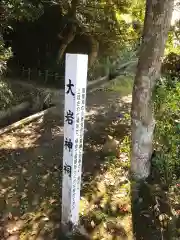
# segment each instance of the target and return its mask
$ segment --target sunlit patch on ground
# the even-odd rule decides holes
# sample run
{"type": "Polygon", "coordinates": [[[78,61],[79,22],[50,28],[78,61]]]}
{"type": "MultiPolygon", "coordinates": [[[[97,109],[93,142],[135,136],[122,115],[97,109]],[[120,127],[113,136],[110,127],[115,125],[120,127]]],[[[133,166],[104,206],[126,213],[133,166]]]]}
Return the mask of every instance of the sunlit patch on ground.
{"type": "MultiPolygon", "coordinates": [[[[63,124],[58,115],[49,114],[40,119],[13,131],[2,135],[0,139],[0,240],[12,240],[12,235],[14,240],[50,240],[59,238],[61,211],[61,173],[63,138],[63,124]]],[[[80,217],[81,223],[92,238],[98,240],[107,239],[133,239],[132,234],[132,218],[130,192],[129,169],[129,162],[130,108],[132,83],[122,84],[123,78],[120,78],[115,84],[111,82],[113,91],[101,91],[88,95],[87,100],[87,115],[85,125],[87,130],[85,134],[82,185],[80,208],[80,217]],[[116,158],[114,154],[107,156],[102,154],[102,150],[108,134],[120,141],[119,152],[120,150],[119,158],[116,158]],[[121,92],[123,87],[127,94],[122,99],[121,92]]],[[[140,230],[143,231],[142,224],[147,225],[152,236],[151,226],[154,219],[150,218],[154,211],[154,202],[150,205],[148,200],[152,197],[155,201],[159,190],[153,184],[149,190],[150,195],[144,194],[144,206],[149,208],[145,210],[140,209],[137,216],[142,216],[142,222],[140,222],[140,230]]],[[[168,196],[171,207],[174,213],[169,216],[176,220],[174,230],[179,232],[180,226],[179,216],[180,212],[180,188],[177,181],[169,191],[168,196]]],[[[163,216],[168,215],[169,207],[167,203],[166,211],[163,216]]],[[[165,191],[160,192],[165,195],[165,191]]]]}
{"type": "MultiPolygon", "coordinates": [[[[58,115],[49,114],[40,119],[13,131],[2,135],[0,141],[0,170],[1,174],[0,185],[0,240],[6,240],[12,236],[16,239],[24,240],[57,239],[60,227],[61,207],[61,171],[63,139],[63,122],[59,119],[58,115]]],[[[132,232],[130,202],[130,184],[128,178],[129,159],[127,153],[127,145],[129,130],[129,115],[130,103],[123,104],[120,94],[116,90],[116,94],[112,91],[88,95],[87,104],[87,110],[90,114],[86,117],[86,124],[87,132],[85,136],[83,167],[83,179],[81,207],[81,221],[91,236],[95,239],[112,239],[113,236],[131,237],[132,232]],[[122,144],[125,143],[121,148],[120,160],[113,156],[105,157],[101,153],[105,138],[109,134],[119,139],[122,144]],[[116,108],[115,106],[117,102],[122,103],[116,108]],[[120,119],[119,114],[123,115],[120,119]]]]}
{"type": "Polygon", "coordinates": [[[130,182],[128,178],[129,160],[129,150],[127,146],[126,141],[122,141],[122,145],[120,149],[121,153],[120,159],[117,159],[113,156],[107,157],[105,161],[101,167],[101,173],[91,180],[91,178],[83,182],[83,189],[84,195],[81,200],[80,210],[81,214],[81,221],[82,223],[90,234],[92,239],[132,239],[132,229],[131,210],[130,187],[130,182]]]}

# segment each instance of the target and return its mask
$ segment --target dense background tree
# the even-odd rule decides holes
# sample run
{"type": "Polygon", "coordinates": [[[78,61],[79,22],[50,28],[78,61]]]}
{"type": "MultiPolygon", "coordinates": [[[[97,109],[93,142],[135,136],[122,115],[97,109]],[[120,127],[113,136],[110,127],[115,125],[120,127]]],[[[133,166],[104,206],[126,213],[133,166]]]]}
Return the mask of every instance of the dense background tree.
{"type": "Polygon", "coordinates": [[[4,39],[3,37],[5,33],[7,34],[13,30],[13,21],[22,21],[23,19],[27,19],[31,21],[38,18],[43,12],[43,8],[41,4],[37,1],[38,2],[24,1],[22,0],[18,1],[6,0],[2,0],[0,4],[0,70],[1,72],[6,69],[6,62],[12,54],[10,47],[12,46],[8,46],[8,49],[4,44],[4,39]]]}
{"type": "MultiPolygon", "coordinates": [[[[144,14],[144,1],[128,0],[124,1],[118,0],[108,1],[84,1],[80,0],[64,1],[20,1],[16,2],[3,0],[2,5],[2,11],[4,16],[2,24],[4,34],[3,35],[6,41],[6,45],[11,47],[16,56],[15,62],[18,63],[21,54],[20,51],[29,55],[29,60],[33,58],[33,62],[37,65],[39,58],[43,59],[46,63],[45,68],[55,68],[51,65],[57,65],[56,69],[60,68],[64,60],[64,55],[66,51],[72,52],[75,51],[89,54],[89,68],[91,68],[91,72],[97,71],[97,66],[101,68],[102,64],[107,69],[107,56],[112,63],[117,58],[122,49],[137,45],[141,35],[142,25],[144,14]],[[21,49],[16,43],[21,44],[21,49]],[[78,43],[83,48],[77,47],[78,43]]],[[[25,55],[21,61],[21,65],[25,64],[27,58],[25,55]]]]}

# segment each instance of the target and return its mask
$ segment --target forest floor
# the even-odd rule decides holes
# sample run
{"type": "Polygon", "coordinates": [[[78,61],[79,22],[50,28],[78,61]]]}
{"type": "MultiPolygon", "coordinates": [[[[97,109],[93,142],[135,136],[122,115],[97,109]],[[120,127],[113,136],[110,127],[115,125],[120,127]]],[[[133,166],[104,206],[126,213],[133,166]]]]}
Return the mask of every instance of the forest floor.
{"type": "MultiPolygon", "coordinates": [[[[47,114],[35,121],[21,127],[13,131],[2,135],[0,139],[0,171],[1,175],[0,188],[0,240],[43,240],[62,239],[60,236],[61,200],[61,172],[63,148],[63,119],[59,116],[57,108],[57,112],[53,114],[47,114]]],[[[133,240],[132,225],[131,200],[131,184],[129,180],[129,156],[130,112],[132,84],[132,78],[126,77],[125,83],[123,78],[119,78],[114,82],[109,84],[109,87],[98,90],[87,95],[87,114],[85,124],[84,148],[82,186],[80,208],[80,219],[82,223],[92,239],[100,240],[105,239],[109,240],[122,239],[133,240]],[[119,160],[113,156],[103,156],[102,149],[108,134],[119,140],[121,144],[119,160]]],[[[152,240],[147,237],[141,239],[152,240]]],[[[140,227],[142,230],[142,221],[140,227]]]]}

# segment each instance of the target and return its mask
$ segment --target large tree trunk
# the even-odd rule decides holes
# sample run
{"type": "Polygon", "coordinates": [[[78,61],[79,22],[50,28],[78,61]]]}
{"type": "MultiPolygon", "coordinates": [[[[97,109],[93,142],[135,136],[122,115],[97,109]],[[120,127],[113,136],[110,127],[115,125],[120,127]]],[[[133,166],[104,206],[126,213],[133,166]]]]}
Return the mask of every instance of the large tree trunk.
{"type": "Polygon", "coordinates": [[[59,37],[63,39],[63,42],[59,50],[58,57],[58,62],[60,63],[62,59],[68,45],[74,40],[76,33],[77,26],[75,22],[76,22],[76,15],[77,7],[79,3],[79,0],[72,0],[71,5],[69,8],[67,16],[68,16],[71,22],[67,27],[68,27],[68,31],[67,35],[64,36],[66,37],[62,37],[60,34],[59,37]]]}
{"type": "Polygon", "coordinates": [[[58,57],[58,62],[60,63],[63,57],[67,47],[74,39],[76,34],[76,26],[74,25],[72,25],[67,35],[64,37],[63,42],[59,50],[58,57]]]}
{"type": "Polygon", "coordinates": [[[134,84],[131,114],[132,122],[132,139],[131,162],[131,171],[133,180],[138,180],[147,178],[150,173],[151,158],[152,152],[153,133],[155,125],[155,121],[153,116],[152,101],[152,92],[154,84],[160,73],[161,61],[164,53],[165,45],[171,20],[174,0],[146,0],[146,12],[144,26],[142,46],[141,47],[138,66],[134,84]]]}

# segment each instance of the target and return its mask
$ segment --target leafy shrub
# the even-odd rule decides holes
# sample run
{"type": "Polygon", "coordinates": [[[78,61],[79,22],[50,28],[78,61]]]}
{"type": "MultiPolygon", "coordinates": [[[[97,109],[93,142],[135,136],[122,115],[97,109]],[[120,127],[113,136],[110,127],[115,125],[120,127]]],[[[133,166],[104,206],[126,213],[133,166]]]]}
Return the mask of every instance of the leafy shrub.
{"type": "Polygon", "coordinates": [[[167,75],[167,74],[173,78],[176,77],[180,77],[180,55],[179,55],[175,53],[171,52],[164,60],[162,67],[162,72],[167,75]]]}
{"type": "Polygon", "coordinates": [[[178,178],[180,175],[180,166],[179,162],[180,154],[180,83],[177,78],[176,81],[173,81],[173,84],[170,84],[170,78],[164,78],[159,81],[155,89],[155,100],[154,105],[156,121],[155,135],[154,142],[155,140],[155,145],[157,152],[155,159],[154,159],[156,167],[157,167],[163,180],[164,180],[166,184],[170,184],[174,178],[178,178]]]}
{"type": "Polygon", "coordinates": [[[0,38],[0,78],[1,76],[4,72],[6,69],[7,60],[9,59],[12,53],[11,54],[11,50],[10,48],[6,49],[4,46],[4,43],[2,38],[0,38]]]}
{"type": "Polygon", "coordinates": [[[168,34],[168,38],[166,44],[165,54],[166,56],[172,53],[178,54],[179,56],[180,52],[180,43],[179,39],[180,33],[180,21],[176,21],[175,25],[171,26],[170,30],[168,34]]]}
{"type": "Polygon", "coordinates": [[[133,44],[127,44],[120,48],[115,55],[108,57],[110,56],[99,56],[91,67],[88,72],[88,78],[89,80],[93,80],[103,76],[109,76],[110,80],[115,78],[120,75],[125,73],[128,72],[128,76],[130,73],[134,73],[134,64],[137,60],[137,51],[136,46],[133,42],[133,44]]]}
{"type": "Polygon", "coordinates": [[[6,82],[2,80],[0,80],[0,110],[2,110],[10,106],[11,102],[12,102],[14,97],[12,92],[7,82],[6,82]]]}
{"type": "Polygon", "coordinates": [[[110,73],[111,75],[115,75],[115,77],[120,75],[121,74],[129,73],[127,74],[129,75],[135,72],[134,65],[136,65],[137,64],[133,64],[137,61],[137,52],[136,45],[129,45],[131,46],[126,46],[117,53],[116,61],[111,65],[110,69],[110,73]]]}

